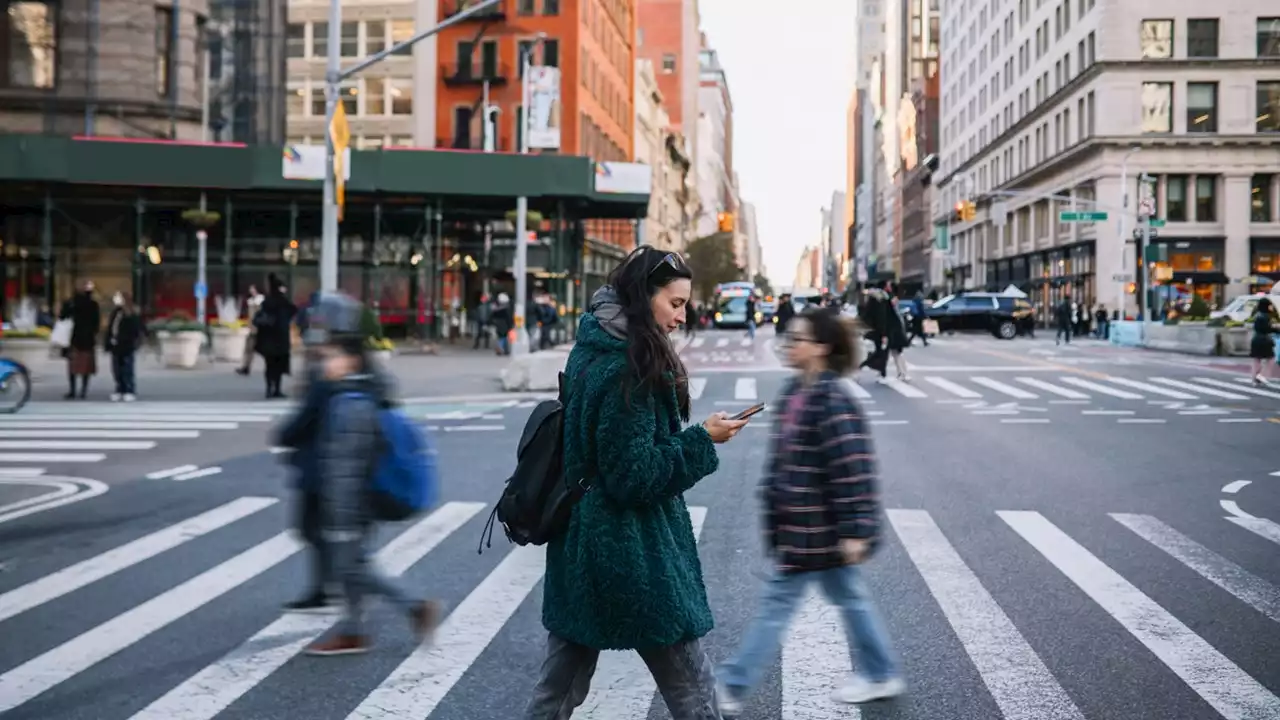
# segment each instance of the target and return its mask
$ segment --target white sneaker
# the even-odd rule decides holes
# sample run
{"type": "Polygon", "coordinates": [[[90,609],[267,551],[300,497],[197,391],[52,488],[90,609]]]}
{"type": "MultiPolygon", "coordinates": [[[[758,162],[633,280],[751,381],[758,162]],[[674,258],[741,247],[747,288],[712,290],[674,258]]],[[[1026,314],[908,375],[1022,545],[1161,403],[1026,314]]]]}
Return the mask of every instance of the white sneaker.
{"type": "Polygon", "coordinates": [[[132,402],[136,401],[136,396],[131,393],[127,393],[123,395],[123,400],[126,402],[132,402]]]}
{"type": "Polygon", "coordinates": [[[121,393],[112,393],[110,396],[110,400],[113,402],[117,402],[121,401],[122,397],[121,393]]]}
{"type": "Polygon", "coordinates": [[[881,682],[873,682],[862,676],[854,674],[845,685],[834,692],[831,698],[837,702],[852,704],[859,704],[896,697],[904,693],[906,689],[905,681],[900,677],[895,676],[881,682]]]}
{"type": "Polygon", "coordinates": [[[734,698],[726,685],[717,680],[715,688],[719,709],[722,715],[731,718],[740,715],[742,711],[742,702],[734,698]]]}

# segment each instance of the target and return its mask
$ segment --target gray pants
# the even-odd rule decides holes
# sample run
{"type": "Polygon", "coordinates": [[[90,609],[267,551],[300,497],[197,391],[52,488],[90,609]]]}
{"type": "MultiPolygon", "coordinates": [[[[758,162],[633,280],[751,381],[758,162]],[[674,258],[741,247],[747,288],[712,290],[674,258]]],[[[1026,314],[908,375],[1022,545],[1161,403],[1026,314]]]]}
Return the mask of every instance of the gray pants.
{"type": "MultiPolygon", "coordinates": [[[[722,720],[715,696],[715,682],[710,663],[696,639],[657,649],[638,651],[649,670],[674,720],[722,720]]],[[[569,720],[577,707],[586,699],[600,651],[573,643],[549,633],[547,656],[541,670],[541,676],[524,716],[526,720],[569,720]]]]}
{"type": "Polygon", "coordinates": [[[339,635],[363,636],[362,617],[366,598],[370,595],[381,595],[407,615],[417,603],[380,571],[368,558],[366,547],[366,536],[357,538],[328,543],[328,548],[333,564],[334,571],[332,577],[341,583],[346,606],[346,613],[339,626],[339,635]]]}

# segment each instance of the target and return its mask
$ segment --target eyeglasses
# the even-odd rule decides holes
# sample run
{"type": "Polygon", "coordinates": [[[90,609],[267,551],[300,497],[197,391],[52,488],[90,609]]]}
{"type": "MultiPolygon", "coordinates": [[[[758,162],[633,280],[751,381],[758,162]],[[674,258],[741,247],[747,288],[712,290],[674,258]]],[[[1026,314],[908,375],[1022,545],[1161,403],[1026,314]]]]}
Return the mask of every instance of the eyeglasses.
{"type": "Polygon", "coordinates": [[[687,266],[682,258],[677,252],[668,253],[649,271],[650,277],[665,265],[669,267],[677,273],[682,273],[687,271],[687,266]]]}

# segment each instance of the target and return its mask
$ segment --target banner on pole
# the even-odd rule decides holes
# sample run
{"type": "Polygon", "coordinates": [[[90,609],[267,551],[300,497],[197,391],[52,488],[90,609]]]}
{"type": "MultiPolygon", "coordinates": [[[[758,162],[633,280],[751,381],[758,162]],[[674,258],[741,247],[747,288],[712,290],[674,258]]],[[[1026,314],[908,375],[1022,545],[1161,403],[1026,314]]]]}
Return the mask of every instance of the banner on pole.
{"type": "Polygon", "coordinates": [[[343,103],[339,101],[335,104],[334,113],[329,126],[329,132],[334,150],[334,174],[335,180],[334,199],[336,206],[338,222],[342,222],[344,213],[346,169],[349,161],[348,147],[350,140],[350,131],[343,103]]]}
{"type": "Polygon", "coordinates": [[[529,70],[529,94],[530,110],[527,124],[528,130],[528,148],[533,149],[559,149],[561,142],[561,130],[560,68],[545,66],[531,66],[529,70]]]}

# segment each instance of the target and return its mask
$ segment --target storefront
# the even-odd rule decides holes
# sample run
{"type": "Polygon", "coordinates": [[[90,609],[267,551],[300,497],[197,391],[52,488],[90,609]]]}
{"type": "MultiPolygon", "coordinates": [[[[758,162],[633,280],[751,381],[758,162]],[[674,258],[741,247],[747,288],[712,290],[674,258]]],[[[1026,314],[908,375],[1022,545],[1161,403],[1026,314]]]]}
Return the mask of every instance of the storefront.
{"type": "Polygon", "coordinates": [[[1280,281],[1280,236],[1274,237],[1255,236],[1250,239],[1251,275],[1255,276],[1253,280],[1270,279],[1269,283],[1251,283],[1249,292],[1263,292],[1268,290],[1275,282],[1280,281]]]}
{"type": "Polygon", "coordinates": [[[1151,241],[1154,247],[1163,247],[1159,254],[1164,260],[1149,264],[1153,270],[1153,277],[1159,289],[1152,292],[1158,306],[1170,303],[1185,303],[1195,296],[1201,297],[1212,309],[1222,307],[1226,301],[1225,292],[1229,279],[1224,270],[1224,238],[1200,238],[1159,239],[1151,241]]]}
{"type": "Polygon", "coordinates": [[[1072,246],[1024,254],[987,263],[987,290],[997,292],[1013,284],[1025,293],[1035,308],[1037,323],[1049,326],[1054,320],[1053,311],[1065,298],[1085,308],[1094,308],[1097,304],[1095,269],[1095,242],[1087,241],[1072,246]]]}

